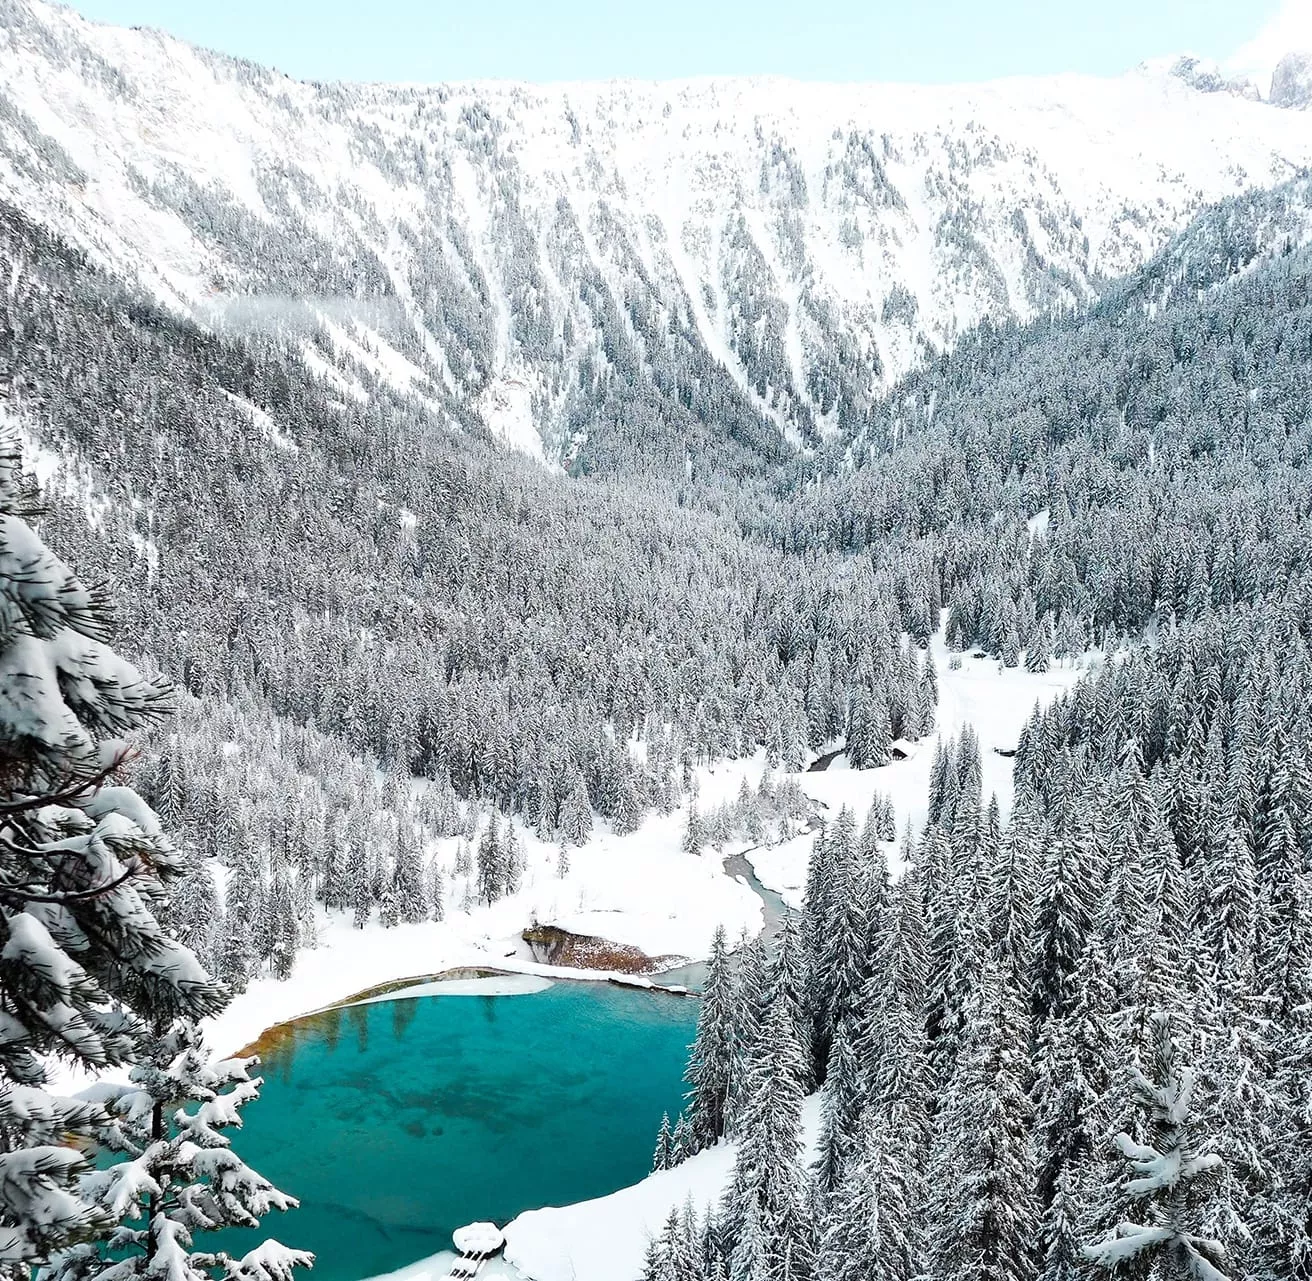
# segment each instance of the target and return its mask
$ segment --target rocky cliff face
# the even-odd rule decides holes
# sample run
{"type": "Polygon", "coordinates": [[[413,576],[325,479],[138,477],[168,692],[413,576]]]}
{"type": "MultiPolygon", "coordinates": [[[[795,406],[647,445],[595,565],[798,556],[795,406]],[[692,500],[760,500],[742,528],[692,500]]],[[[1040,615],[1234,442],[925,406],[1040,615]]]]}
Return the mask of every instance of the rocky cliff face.
{"type": "Polygon", "coordinates": [[[1273,75],[1269,99],[1273,106],[1302,110],[1312,105],[1312,53],[1292,53],[1285,56],[1278,64],[1273,75]]]}

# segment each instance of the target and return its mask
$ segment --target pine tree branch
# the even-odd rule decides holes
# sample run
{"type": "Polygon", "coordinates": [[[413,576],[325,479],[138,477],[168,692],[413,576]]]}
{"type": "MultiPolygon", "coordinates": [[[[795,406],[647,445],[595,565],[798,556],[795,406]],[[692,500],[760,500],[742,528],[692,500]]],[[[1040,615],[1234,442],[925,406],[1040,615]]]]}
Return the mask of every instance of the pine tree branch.
{"type": "MultiPolygon", "coordinates": [[[[94,899],[110,893],[141,873],[141,867],[129,867],[122,875],[103,885],[85,890],[54,893],[44,893],[25,886],[10,886],[0,885],[0,897],[8,897],[19,903],[37,902],[63,904],[94,899]]],[[[0,844],[7,844],[1,840],[0,844]]]]}
{"type": "Polygon", "coordinates": [[[96,791],[132,757],[131,750],[125,749],[115,755],[110,764],[82,778],[70,774],[57,786],[57,790],[9,802],[0,802],[0,816],[8,816],[32,811],[50,805],[66,805],[82,799],[86,793],[96,791]]]}

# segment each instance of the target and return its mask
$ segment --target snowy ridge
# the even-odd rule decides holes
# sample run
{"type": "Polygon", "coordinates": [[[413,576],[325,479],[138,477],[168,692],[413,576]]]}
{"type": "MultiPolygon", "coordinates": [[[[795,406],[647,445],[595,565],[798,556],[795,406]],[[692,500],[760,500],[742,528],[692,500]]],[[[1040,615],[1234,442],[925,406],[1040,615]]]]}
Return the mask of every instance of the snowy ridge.
{"type": "Polygon", "coordinates": [[[1312,162],[1306,115],[1208,86],[1186,63],[1146,67],[1114,80],[1064,76],[955,87],[815,85],[759,80],[554,85],[456,84],[431,87],[308,85],[150,32],[101,27],[38,0],[0,0],[0,194],[175,305],[211,323],[320,333],[319,353],[348,371],[361,368],[405,391],[460,403],[515,449],[566,454],[594,389],[606,378],[654,380],[672,368],[717,370],[752,414],[805,441],[856,419],[873,393],[985,316],[1022,318],[1089,299],[1104,280],[1142,264],[1204,204],[1250,186],[1275,184],[1312,162]]]}

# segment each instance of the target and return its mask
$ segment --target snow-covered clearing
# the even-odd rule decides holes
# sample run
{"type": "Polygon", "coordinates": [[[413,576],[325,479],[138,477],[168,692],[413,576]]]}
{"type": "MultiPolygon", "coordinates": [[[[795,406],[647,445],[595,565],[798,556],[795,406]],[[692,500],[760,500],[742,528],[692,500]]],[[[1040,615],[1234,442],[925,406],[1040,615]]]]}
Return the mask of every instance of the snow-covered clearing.
{"type": "MultiPolygon", "coordinates": [[[[900,834],[909,819],[918,832],[926,820],[929,779],[937,741],[951,738],[971,725],[980,739],[984,799],[996,794],[1005,820],[1013,800],[1012,759],[999,753],[1015,751],[1020,731],[1037,704],[1047,705],[1102,660],[1099,654],[1086,655],[1081,667],[1057,666],[1045,673],[1029,673],[1022,668],[1002,669],[996,659],[949,654],[940,631],[931,644],[940,682],[936,735],[915,745],[913,755],[877,770],[851,771],[841,756],[826,771],[796,775],[805,793],[835,815],[844,804],[854,810],[860,823],[876,792],[892,798],[900,834]],[[949,666],[954,659],[961,659],[959,668],[949,666]]],[[[779,894],[789,906],[800,906],[813,836],[806,834],[776,847],[746,851],[746,856],[763,885],[779,894]]]]}

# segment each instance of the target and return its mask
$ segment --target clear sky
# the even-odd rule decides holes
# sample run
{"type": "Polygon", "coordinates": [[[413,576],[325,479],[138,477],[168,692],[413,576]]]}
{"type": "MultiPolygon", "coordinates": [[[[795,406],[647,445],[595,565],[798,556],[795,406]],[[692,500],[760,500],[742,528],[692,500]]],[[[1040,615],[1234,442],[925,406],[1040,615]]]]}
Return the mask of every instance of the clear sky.
{"type": "MultiPolygon", "coordinates": [[[[947,82],[1061,71],[1115,74],[1149,58],[1185,51],[1222,60],[1255,38],[1283,6],[1279,0],[902,0],[73,0],[73,8],[98,21],[159,27],[185,39],[264,63],[301,78],[412,81],[497,77],[540,81],[621,77],[658,78],[704,75],[776,74],[816,80],[888,80],[947,82]]],[[[1285,0],[1285,7],[1312,5],[1312,0],[1285,0]]]]}

